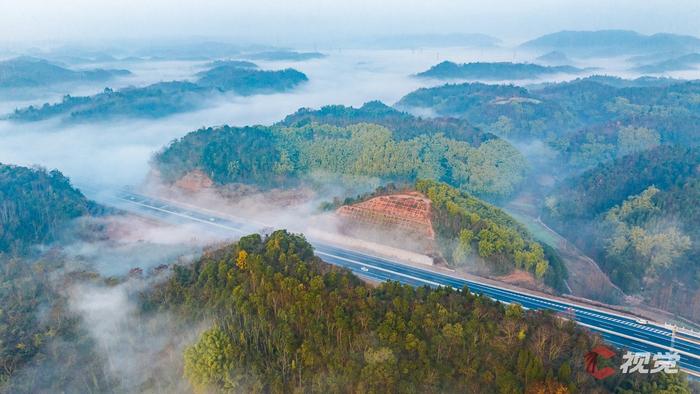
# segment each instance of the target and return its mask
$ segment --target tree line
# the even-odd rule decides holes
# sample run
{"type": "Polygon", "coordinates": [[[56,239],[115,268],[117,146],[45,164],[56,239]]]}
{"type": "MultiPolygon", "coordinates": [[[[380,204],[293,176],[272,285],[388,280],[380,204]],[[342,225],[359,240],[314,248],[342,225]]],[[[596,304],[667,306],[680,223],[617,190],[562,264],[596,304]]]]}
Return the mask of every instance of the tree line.
{"type": "Polygon", "coordinates": [[[211,319],[212,325],[184,353],[184,374],[197,392],[239,392],[442,392],[547,393],[590,392],[655,392],[662,389],[689,392],[688,384],[681,375],[623,375],[604,381],[597,381],[584,371],[583,357],[600,339],[549,313],[527,312],[517,305],[504,306],[487,298],[448,288],[411,287],[392,282],[370,287],[348,271],[323,263],[303,237],[278,230],[265,238],[256,234],[244,237],[238,242],[205,256],[191,266],[177,266],[169,280],[144,297],[144,310],[174,310],[185,322],[211,319]]]}

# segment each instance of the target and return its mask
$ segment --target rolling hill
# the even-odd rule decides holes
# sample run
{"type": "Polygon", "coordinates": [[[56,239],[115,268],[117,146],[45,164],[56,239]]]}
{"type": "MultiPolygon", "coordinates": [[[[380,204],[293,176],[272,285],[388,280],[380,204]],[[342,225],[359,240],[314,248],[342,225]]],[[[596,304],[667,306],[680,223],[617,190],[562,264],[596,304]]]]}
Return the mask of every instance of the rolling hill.
{"type": "Polygon", "coordinates": [[[42,59],[24,56],[2,61],[0,63],[0,88],[24,88],[39,87],[56,84],[72,82],[95,82],[106,81],[116,77],[130,75],[131,73],[127,70],[94,69],[90,70],[72,70],[47,61],[42,59]]]}
{"type": "Polygon", "coordinates": [[[662,33],[650,35],[644,35],[633,31],[623,30],[598,30],[596,31],[562,31],[545,35],[521,44],[519,48],[543,52],[552,51],[560,51],[572,55],[583,57],[633,55],[676,51],[688,52],[700,49],[700,38],[691,36],[662,33]]]}

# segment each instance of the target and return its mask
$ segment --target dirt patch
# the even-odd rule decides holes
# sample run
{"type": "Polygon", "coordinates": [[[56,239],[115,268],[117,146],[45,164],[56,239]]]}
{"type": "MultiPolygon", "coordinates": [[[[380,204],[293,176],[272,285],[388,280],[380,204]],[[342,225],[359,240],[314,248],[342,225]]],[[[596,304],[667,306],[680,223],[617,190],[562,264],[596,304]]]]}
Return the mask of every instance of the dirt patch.
{"type": "Polygon", "coordinates": [[[342,206],[335,212],[340,221],[340,230],[344,234],[371,241],[390,245],[425,254],[433,254],[435,249],[435,236],[431,219],[431,203],[429,199],[417,192],[403,193],[376,197],[355,204],[342,206]]]}
{"type": "Polygon", "coordinates": [[[332,244],[345,247],[354,250],[359,250],[367,252],[371,254],[387,257],[393,260],[398,260],[408,265],[427,266],[432,266],[434,262],[431,256],[424,255],[393,247],[368,241],[312,229],[307,233],[314,238],[332,244]]]}
{"type": "Polygon", "coordinates": [[[289,208],[305,204],[316,198],[316,193],[311,189],[307,187],[301,187],[282,189],[284,188],[278,188],[266,190],[262,190],[253,186],[241,184],[231,184],[218,187],[216,189],[218,195],[227,200],[233,202],[239,202],[246,199],[254,199],[258,201],[263,205],[268,206],[272,209],[289,208]]]}
{"type": "Polygon", "coordinates": [[[407,193],[376,197],[356,204],[343,206],[337,210],[338,216],[356,222],[376,226],[386,226],[396,229],[423,235],[434,240],[435,235],[432,227],[431,216],[431,204],[430,200],[418,193],[407,193]]]}
{"type": "Polygon", "coordinates": [[[174,186],[185,191],[190,192],[197,192],[202,190],[208,188],[212,187],[214,183],[205,173],[200,170],[193,170],[188,173],[174,183],[174,186]]]}
{"type": "Polygon", "coordinates": [[[538,289],[542,287],[537,281],[532,274],[525,271],[520,270],[516,270],[509,274],[494,278],[496,280],[506,283],[527,288],[532,289],[538,289]]]}

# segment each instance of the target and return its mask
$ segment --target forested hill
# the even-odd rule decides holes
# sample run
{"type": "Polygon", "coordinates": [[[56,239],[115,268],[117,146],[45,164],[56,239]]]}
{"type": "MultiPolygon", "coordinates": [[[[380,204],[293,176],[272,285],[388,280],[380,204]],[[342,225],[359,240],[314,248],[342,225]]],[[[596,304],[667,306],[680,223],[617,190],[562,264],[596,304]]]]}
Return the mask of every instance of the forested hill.
{"type": "Polygon", "coordinates": [[[306,75],[301,72],[291,68],[287,69],[271,71],[272,70],[260,70],[256,67],[252,67],[244,62],[223,62],[215,65],[210,69],[202,72],[198,74],[198,79],[196,83],[200,86],[207,87],[224,91],[230,91],[242,95],[248,95],[281,92],[291,90],[301,83],[308,81],[306,75]]]}
{"type": "Polygon", "coordinates": [[[659,74],[666,73],[671,71],[692,70],[698,68],[700,65],[700,53],[691,53],[669,59],[662,60],[657,62],[636,67],[632,70],[635,71],[644,73],[659,74]]]}
{"type": "Polygon", "coordinates": [[[700,140],[696,137],[700,131],[700,107],[697,97],[700,93],[700,83],[696,81],[682,81],[665,78],[644,78],[628,80],[604,76],[593,76],[568,82],[548,84],[538,87],[526,88],[509,85],[491,85],[479,83],[451,84],[430,88],[419,89],[405,96],[396,104],[397,108],[408,110],[428,109],[440,116],[452,116],[464,119],[484,130],[510,139],[543,141],[558,153],[563,165],[577,171],[591,167],[619,156],[665,144],[697,145],[700,140]]]}
{"type": "Polygon", "coordinates": [[[508,274],[517,269],[529,272],[538,280],[542,280],[545,284],[558,291],[565,291],[565,281],[568,275],[566,268],[557,253],[548,246],[535,240],[531,233],[513,218],[500,209],[468,194],[460,191],[445,184],[429,180],[419,180],[415,186],[416,190],[424,194],[430,199],[432,206],[432,221],[441,253],[452,266],[459,267],[476,262],[484,264],[491,274],[500,275],[508,274]]]}
{"type": "Polygon", "coordinates": [[[566,219],[590,219],[622,202],[629,196],[639,194],[651,185],[665,190],[685,184],[690,179],[700,177],[700,149],[675,146],[661,146],[654,149],[629,155],[600,165],[577,176],[564,181],[556,193],[556,210],[560,216],[566,219]]]}
{"type": "Polygon", "coordinates": [[[634,153],[598,166],[564,182],[547,198],[544,219],[596,258],[601,266],[615,283],[628,293],[639,293],[646,297],[650,304],[679,313],[693,319],[700,320],[700,227],[700,207],[700,148],[661,146],[647,151],[634,153]]]}
{"type": "Polygon", "coordinates": [[[118,117],[157,118],[202,108],[211,100],[221,99],[224,92],[241,95],[268,94],[288,91],[307,81],[306,75],[294,69],[274,70],[260,70],[253,63],[236,61],[212,62],[211,68],[198,74],[196,82],[182,81],[161,82],[143,87],[129,87],[115,91],[107,88],[101,93],[92,96],[80,97],[65,96],[61,102],[52,104],[47,103],[39,107],[32,106],[15,110],[8,118],[18,121],[37,121],[59,116],[68,121],[85,121],[106,120],[118,117]]]}
{"type": "MultiPolygon", "coordinates": [[[[558,292],[567,293],[565,281],[568,277],[568,272],[557,252],[546,244],[538,241],[525,227],[503,210],[474,196],[443,183],[432,180],[422,179],[412,184],[399,184],[391,183],[378,187],[374,191],[343,199],[338,197],[322,205],[325,210],[337,209],[345,205],[353,205],[374,199],[378,197],[417,192],[430,200],[429,217],[435,235],[434,248],[430,241],[430,253],[437,250],[440,256],[449,267],[477,274],[489,276],[501,276],[510,274],[517,270],[531,273],[539,290],[544,287],[538,285],[543,283],[558,292]]],[[[399,237],[396,246],[405,247],[406,240],[409,236],[399,237]]],[[[391,227],[384,227],[391,231],[391,227]]]]}
{"type": "Polygon", "coordinates": [[[569,74],[574,74],[579,73],[583,70],[570,66],[544,66],[535,64],[527,63],[495,62],[496,63],[480,62],[461,64],[445,61],[432,67],[428,70],[417,74],[418,77],[434,78],[439,79],[464,79],[487,80],[507,80],[532,79],[547,75],[564,73],[569,74]]]}
{"type": "Polygon", "coordinates": [[[54,84],[81,81],[85,82],[90,81],[105,81],[115,77],[128,75],[131,73],[126,70],[113,70],[99,69],[80,71],[68,69],[41,59],[24,56],[21,57],[0,61],[0,88],[22,88],[39,87],[54,84]]]}
{"type": "Polygon", "coordinates": [[[483,132],[464,119],[442,118],[425,119],[411,115],[388,106],[380,101],[370,101],[358,108],[340,105],[325,106],[317,110],[307,108],[301,109],[285,118],[279,125],[298,127],[311,123],[328,124],[341,127],[361,123],[374,123],[385,127],[393,131],[395,138],[402,140],[407,140],[420,135],[427,135],[441,133],[451,139],[467,142],[475,147],[484,142],[497,138],[495,135],[483,132]]]}
{"type": "MultiPolygon", "coordinates": [[[[257,234],[244,237],[237,243],[207,255],[190,266],[176,266],[169,280],[144,296],[145,313],[155,310],[172,312],[186,325],[211,320],[211,327],[184,351],[184,375],[195,390],[241,392],[455,392],[512,393],[627,392],[650,393],[666,389],[689,394],[688,383],[682,375],[632,374],[602,381],[595,380],[582,366],[583,356],[600,341],[569,322],[547,314],[526,312],[516,305],[506,307],[489,299],[450,289],[414,288],[391,282],[369,287],[348,271],[323,263],[303,237],[277,230],[264,240],[257,234]]],[[[616,365],[622,361],[615,356],[611,364],[616,365]]]]}
{"type": "Polygon", "coordinates": [[[154,164],[166,182],[173,182],[193,170],[201,170],[218,184],[247,183],[265,187],[290,185],[298,181],[311,180],[321,174],[329,174],[335,183],[345,176],[352,177],[354,183],[361,181],[357,177],[378,178],[382,181],[414,181],[419,178],[441,180],[462,190],[490,198],[501,198],[512,194],[524,179],[526,164],[522,156],[512,145],[498,138],[488,140],[475,147],[463,140],[472,140],[471,128],[464,133],[454,125],[447,129],[450,134],[442,134],[441,122],[426,121],[380,106],[387,116],[373,112],[335,107],[329,107],[331,115],[317,117],[322,122],[332,122],[340,126],[312,122],[317,113],[303,111],[272,127],[257,126],[237,128],[227,127],[201,129],[173,142],[155,157],[154,164]],[[287,128],[284,124],[296,125],[287,128]]]}
{"type": "Polygon", "coordinates": [[[414,109],[428,109],[440,116],[449,116],[464,119],[486,131],[512,138],[524,138],[532,136],[547,137],[548,133],[560,133],[577,126],[580,122],[575,115],[563,108],[561,103],[554,100],[547,100],[523,87],[511,85],[495,85],[480,83],[465,83],[463,84],[448,84],[431,88],[421,88],[406,95],[395,104],[397,108],[408,110],[414,109]]]}
{"type": "Polygon", "coordinates": [[[59,237],[72,219],[98,211],[98,207],[86,199],[81,192],[71,186],[69,180],[56,170],[50,171],[3,164],[0,163],[0,254],[4,253],[13,254],[25,252],[31,245],[50,242],[59,237]]]}

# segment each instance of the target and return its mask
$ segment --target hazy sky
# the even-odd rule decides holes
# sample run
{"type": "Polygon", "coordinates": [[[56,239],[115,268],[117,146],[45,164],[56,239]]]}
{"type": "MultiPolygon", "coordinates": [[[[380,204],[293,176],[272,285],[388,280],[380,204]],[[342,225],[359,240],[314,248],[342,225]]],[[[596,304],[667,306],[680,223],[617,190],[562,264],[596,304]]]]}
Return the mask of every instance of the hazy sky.
{"type": "Polygon", "coordinates": [[[700,36],[700,1],[696,0],[590,0],[584,1],[550,0],[487,1],[429,0],[260,0],[252,1],[230,0],[0,0],[0,41],[11,42],[23,41],[102,40],[109,38],[179,38],[185,36],[240,38],[271,44],[287,44],[293,42],[313,43],[356,36],[387,35],[410,33],[460,33],[482,32],[515,42],[549,32],[565,29],[585,30],[611,28],[631,29],[646,33],[662,31],[700,36]]]}

